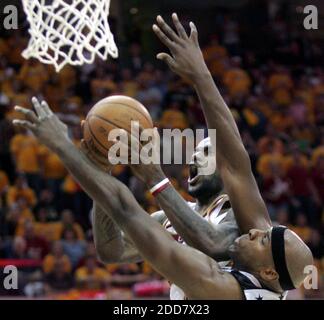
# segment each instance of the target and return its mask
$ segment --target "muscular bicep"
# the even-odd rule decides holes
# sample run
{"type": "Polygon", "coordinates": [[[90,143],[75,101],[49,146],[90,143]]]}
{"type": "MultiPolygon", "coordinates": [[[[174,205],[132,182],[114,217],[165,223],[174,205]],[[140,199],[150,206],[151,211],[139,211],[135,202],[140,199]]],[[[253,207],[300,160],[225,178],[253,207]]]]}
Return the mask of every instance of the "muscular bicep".
{"type": "Polygon", "coordinates": [[[123,240],[123,252],[118,261],[118,263],[135,263],[142,262],[143,260],[142,256],[139,253],[137,249],[130,239],[125,235],[122,232],[123,237],[122,242],[123,240]]]}
{"type": "MultiPolygon", "coordinates": [[[[130,238],[121,231],[123,246],[124,249],[122,254],[119,259],[118,263],[134,263],[141,262],[144,260],[138,251],[138,250],[130,238]]],[[[151,217],[162,225],[166,218],[166,217],[163,211],[158,211],[151,214],[151,217]]]]}
{"type": "MultiPolygon", "coordinates": [[[[98,256],[103,263],[133,263],[142,262],[143,260],[136,247],[130,239],[120,229],[111,219],[108,212],[106,212],[94,202],[92,212],[92,216],[94,240],[98,256]]],[[[162,224],[166,218],[163,211],[157,211],[151,215],[155,220],[162,224]]]]}
{"type": "Polygon", "coordinates": [[[138,253],[137,249],[133,245],[130,240],[125,237],[123,233],[110,217],[108,212],[101,208],[98,204],[94,202],[92,212],[92,221],[94,240],[95,245],[98,256],[102,262],[107,263],[130,263],[142,261],[142,259],[138,253]]]}
{"type": "Polygon", "coordinates": [[[221,170],[221,174],[226,193],[229,195],[231,205],[234,211],[236,220],[239,228],[242,233],[246,233],[251,229],[255,228],[260,229],[268,229],[271,225],[271,223],[265,203],[261,196],[260,192],[253,174],[249,169],[242,173],[232,171],[224,166],[221,170]]]}
{"type": "MultiPolygon", "coordinates": [[[[133,242],[122,232],[124,243],[124,251],[122,256],[120,260],[121,263],[125,262],[139,262],[143,261],[143,258],[142,258],[133,242]]],[[[162,211],[157,211],[152,213],[151,216],[152,218],[162,225],[166,218],[166,217],[165,213],[161,210],[162,211]]]]}

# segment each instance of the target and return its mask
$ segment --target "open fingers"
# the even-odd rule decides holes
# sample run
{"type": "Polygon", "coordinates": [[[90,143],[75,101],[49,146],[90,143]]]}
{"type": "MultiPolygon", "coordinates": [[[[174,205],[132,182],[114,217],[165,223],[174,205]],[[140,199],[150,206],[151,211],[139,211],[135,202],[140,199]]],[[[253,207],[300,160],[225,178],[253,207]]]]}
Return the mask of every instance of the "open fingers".
{"type": "Polygon", "coordinates": [[[164,61],[168,65],[171,70],[174,70],[176,66],[176,64],[173,58],[168,54],[163,52],[164,53],[160,53],[156,55],[157,59],[164,61]]]}
{"type": "Polygon", "coordinates": [[[42,101],[41,106],[43,110],[46,114],[48,116],[54,115],[53,114],[53,113],[48,104],[46,101],[42,101]]]}
{"type": "Polygon", "coordinates": [[[15,106],[14,110],[24,115],[26,119],[32,123],[38,123],[38,119],[34,111],[33,111],[29,109],[23,108],[19,106],[15,106]]]}
{"type": "Polygon", "coordinates": [[[176,13],[173,13],[172,16],[173,22],[177,31],[179,35],[182,39],[188,39],[188,36],[185,30],[178,17],[176,13]]]}
{"type": "Polygon", "coordinates": [[[177,42],[180,40],[178,35],[175,32],[164,20],[160,15],[158,15],[156,20],[158,25],[160,28],[165,34],[168,38],[175,42],[177,42]]]}
{"type": "Polygon", "coordinates": [[[170,50],[175,50],[176,46],[175,42],[174,42],[168,38],[160,28],[155,23],[152,28],[154,32],[163,44],[167,46],[170,50]]]}
{"type": "Polygon", "coordinates": [[[15,119],[14,121],[13,119],[13,125],[20,127],[22,127],[26,129],[32,130],[32,131],[36,129],[36,125],[30,122],[31,121],[23,120],[19,120],[15,119]]]}
{"type": "Polygon", "coordinates": [[[39,119],[40,120],[44,119],[47,115],[44,109],[41,105],[39,101],[36,97],[33,97],[32,100],[33,105],[37,115],[39,119]]]}

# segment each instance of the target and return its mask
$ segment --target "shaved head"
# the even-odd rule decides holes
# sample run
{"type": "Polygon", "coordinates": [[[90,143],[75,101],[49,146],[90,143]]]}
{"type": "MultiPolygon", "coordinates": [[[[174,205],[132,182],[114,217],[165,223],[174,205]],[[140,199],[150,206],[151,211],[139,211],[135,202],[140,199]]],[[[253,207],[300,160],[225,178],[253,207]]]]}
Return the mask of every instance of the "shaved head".
{"type": "Polygon", "coordinates": [[[313,257],[311,252],[307,245],[306,245],[296,233],[288,229],[285,233],[284,237],[285,243],[285,250],[287,267],[292,281],[295,287],[297,288],[301,286],[306,276],[304,272],[305,267],[309,265],[313,265],[313,257]]]}
{"type": "Polygon", "coordinates": [[[285,229],[282,239],[284,242],[284,247],[282,247],[282,259],[278,258],[281,246],[274,240],[273,227],[267,230],[255,229],[251,229],[248,234],[242,235],[234,241],[233,245],[230,246],[229,251],[235,267],[241,270],[249,272],[253,274],[265,285],[269,288],[277,292],[281,292],[287,290],[283,286],[290,286],[287,282],[287,278],[284,272],[285,267],[292,283],[291,286],[297,288],[301,286],[307,275],[305,272],[305,267],[313,264],[313,259],[311,251],[298,235],[289,229],[285,229]],[[276,271],[275,257],[279,265],[276,271]]]}

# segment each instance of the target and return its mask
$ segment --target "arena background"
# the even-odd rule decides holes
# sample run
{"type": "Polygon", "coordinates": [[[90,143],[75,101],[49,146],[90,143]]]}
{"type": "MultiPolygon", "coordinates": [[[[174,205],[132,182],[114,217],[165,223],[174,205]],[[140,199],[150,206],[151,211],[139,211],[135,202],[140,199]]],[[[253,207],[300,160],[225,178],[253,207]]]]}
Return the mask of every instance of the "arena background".
{"type": "MultiPolygon", "coordinates": [[[[273,220],[291,227],[312,249],[319,272],[319,290],[296,290],[288,296],[292,299],[323,299],[324,253],[324,182],[324,71],[323,67],[324,35],[324,2],[319,0],[310,2],[319,10],[319,30],[304,30],[302,8],[311,1],[217,0],[112,1],[110,22],[119,48],[120,58],[76,68],[67,66],[57,75],[53,69],[34,60],[26,61],[20,56],[28,41],[27,23],[19,1],[1,0],[1,11],[8,3],[19,6],[19,30],[4,30],[1,25],[0,52],[0,268],[0,298],[97,299],[121,299],[168,298],[168,284],[146,264],[115,265],[105,266],[97,261],[93,244],[89,215],[92,203],[64,168],[58,158],[29,134],[12,127],[11,120],[17,116],[13,109],[14,105],[29,106],[32,95],[44,97],[70,129],[70,134],[78,145],[81,137],[80,122],[94,103],[104,97],[114,94],[123,94],[137,98],[147,107],[159,128],[205,128],[205,122],[196,96],[192,89],[169,71],[154,57],[162,48],[151,30],[156,14],[162,14],[169,22],[170,14],[176,11],[185,25],[192,19],[197,25],[202,49],[209,67],[219,88],[237,120],[245,145],[249,151],[254,172],[273,220]],[[19,270],[19,289],[7,291],[2,285],[4,276],[3,267],[9,264],[15,264],[19,270]]],[[[113,174],[129,186],[141,204],[151,213],[158,209],[154,199],[130,173],[127,167],[115,166],[113,174]]],[[[186,200],[191,198],[186,192],[187,167],[170,165],[163,168],[186,200]]]]}

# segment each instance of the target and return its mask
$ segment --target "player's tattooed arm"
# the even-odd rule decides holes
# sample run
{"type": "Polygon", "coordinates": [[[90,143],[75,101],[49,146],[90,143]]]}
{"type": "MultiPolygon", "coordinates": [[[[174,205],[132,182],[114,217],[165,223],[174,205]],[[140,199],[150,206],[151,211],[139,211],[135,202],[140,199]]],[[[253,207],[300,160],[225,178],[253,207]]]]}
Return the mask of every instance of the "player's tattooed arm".
{"type": "Polygon", "coordinates": [[[248,153],[244,147],[236,124],[233,115],[220,94],[206,65],[203,60],[203,56],[199,47],[197,30],[194,24],[190,23],[191,32],[189,37],[175,14],[172,17],[177,32],[173,31],[162,19],[158,17],[157,24],[152,27],[154,31],[161,41],[170,49],[171,55],[164,53],[159,54],[158,58],[164,60],[172,70],[190,82],[194,87],[199,97],[206,121],[209,129],[216,129],[216,142],[211,139],[212,143],[216,150],[217,166],[222,178],[226,192],[229,196],[239,226],[242,232],[246,234],[251,228],[267,229],[272,225],[264,202],[261,196],[256,182],[251,169],[251,165],[248,153]]]}
{"type": "Polygon", "coordinates": [[[104,263],[130,263],[143,261],[137,250],[131,242],[125,237],[120,229],[114,222],[108,214],[95,203],[92,210],[92,218],[94,241],[97,253],[100,260],[104,263]]]}
{"type": "MultiPolygon", "coordinates": [[[[143,259],[139,253],[138,250],[130,239],[125,235],[111,218],[109,213],[105,212],[98,204],[94,202],[92,212],[92,216],[94,240],[99,259],[104,263],[135,263],[143,261],[143,259]]],[[[152,214],[151,217],[162,224],[165,219],[165,215],[162,210],[152,214]]]]}
{"type": "Polygon", "coordinates": [[[145,260],[147,260],[157,272],[180,287],[189,298],[204,299],[242,299],[242,294],[240,288],[234,277],[227,273],[222,273],[216,261],[202,253],[192,248],[177,243],[165,229],[142,209],[128,188],[114,177],[102,174],[102,170],[89,161],[84,154],[80,152],[68,137],[67,128],[52,112],[46,103],[40,104],[37,100],[33,100],[36,112],[23,108],[16,109],[26,116],[26,120],[14,120],[15,125],[31,130],[38,139],[58,155],[66,167],[85,191],[112,219],[131,240],[145,260]]]}
{"type": "MultiPolygon", "coordinates": [[[[218,261],[223,261],[229,259],[228,248],[239,235],[238,228],[232,210],[228,214],[228,218],[218,225],[213,225],[207,221],[193,210],[172,185],[156,195],[156,199],[161,207],[177,232],[187,244],[197,249],[218,261]]],[[[133,165],[132,168],[136,167],[137,175],[142,171],[150,174],[145,180],[149,188],[153,187],[157,183],[165,179],[165,175],[159,165],[150,164],[152,165],[142,165],[142,169],[140,169],[141,165],[133,165]]]]}
{"type": "MultiPolygon", "coordinates": [[[[218,225],[213,225],[207,221],[193,210],[172,185],[167,188],[158,194],[156,198],[162,210],[163,210],[177,232],[187,244],[201,251],[219,261],[223,261],[229,258],[228,253],[228,249],[238,235],[238,228],[233,215],[231,215],[232,219],[229,219],[218,225]]],[[[141,162],[138,164],[129,164],[135,176],[145,183],[149,189],[166,178],[159,163],[160,137],[156,128],[154,127],[150,143],[153,152],[150,158],[144,158],[146,153],[141,152],[141,162]],[[156,162],[149,161],[154,158],[156,162]]],[[[128,154],[138,151],[136,146],[138,145],[141,150],[146,145],[138,139],[136,144],[130,145],[119,141],[120,144],[129,149],[128,154]]],[[[119,134],[128,134],[122,128],[119,134]]],[[[140,133],[142,128],[138,128],[140,133]]]]}
{"type": "Polygon", "coordinates": [[[228,250],[229,247],[239,235],[238,227],[236,223],[232,210],[227,215],[226,219],[217,225],[213,225],[207,221],[193,210],[173,187],[169,187],[158,194],[156,197],[160,206],[165,212],[170,221],[177,232],[187,244],[195,248],[216,260],[217,261],[223,261],[229,259],[228,250]]]}

